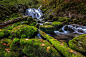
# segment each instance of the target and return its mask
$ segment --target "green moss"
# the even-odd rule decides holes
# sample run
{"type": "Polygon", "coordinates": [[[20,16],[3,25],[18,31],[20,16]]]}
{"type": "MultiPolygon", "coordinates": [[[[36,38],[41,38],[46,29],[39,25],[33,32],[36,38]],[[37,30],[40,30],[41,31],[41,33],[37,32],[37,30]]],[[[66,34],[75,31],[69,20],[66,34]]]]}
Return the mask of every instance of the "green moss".
{"type": "Polygon", "coordinates": [[[51,25],[55,25],[53,26],[58,25],[62,25],[62,23],[60,22],[55,21],[51,23],[53,24],[51,25]]]}
{"type": "Polygon", "coordinates": [[[51,25],[51,23],[43,23],[43,25],[51,25]]]}
{"type": "Polygon", "coordinates": [[[18,26],[13,28],[10,34],[11,34],[12,38],[16,38],[14,37],[21,38],[26,38],[24,37],[28,38],[26,37],[31,37],[37,32],[37,28],[33,26],[25,25],[20,25],[18,26]]]}
{"type": "Polygon", "coordinates": [[[26,38],[24,39],[20,39],[20,41],[21,47],[23,51],[22,52],[28,56],[31,57],[60,57],[60,53],[59,55],[58,51],[57,51],[49,44],[50,43],[46,41],[41,39],[30,39],[26,40],[26,38]],[[47,51],[47,47],[49,46],[50,47],[49,51],[47,51]],[[44,46],[41,45],[44,44],[44,46]],[[43,42],[44,41],[46,42],[43,42]],[[23,46],[24,46],[24,47],[23,48],[23,46]]]}
{"type": "MultiPolygon", "coordinates": [[[[20,55],[18,51],[12,51],[12,49],[10,47],[12,43],[12,40],[5,38],[1,40],[0,41],[0,57],[18,57],[20,55]],[[6,49],[11,49],[9,51],[11,52],[7,52],[6,49]],[[5,44],[7,45],[4,45],[5,44]]],[[[12,46],[15,47],[17,46],[12,46]]],[[[16,49],[18,49],[17,47],[16,49]]]]}
{"type": "Polygon", "coordinates": [[[11,30],[15,27],[19,25],[21,25],[21,23],[19,22],[17,23],[15,23],[10,25],[6,27],[3,28],[10,30],[11,30]]]}
{"type": "Polygon", "coordinates": [[[56,40],[52,37],[48,35],[44,32],[40,30],[39,32],[41,36],[48,40],[55,48],[59,51],[66,57],[85,57],[83,55],[73,50],[67,46],[63,43],[62,43],[57,40],[56,40]]]}
{"type": "Polygon", "coordinates": [[[6,29],[0,29],[0,38],[8,37],[10,33],[11,32],[6,29]]]}
{"type": "Polygon", "coordinates": [[[86,44],[86,34],[83,35],[81,35],[76,37],[69,41],[69,44],[70,48],[71,48],[78,51],[85,53],[86,53],[86,47],[85,49],[86,45],[85,42],[86,44]]]}
{"type": "Polygon", "coordinates": [[[65,17],[59,17],[58,21],[63,22],[64,21],[68,22],[69,20],[69,18],[65,17]]]}
{"type": "Polygon", "coordinates": [[[53,33],[54,31],[54,27],[51,25],[42,25],[40,26],[40,30],[41,30],[47,33],[53,33]]]}

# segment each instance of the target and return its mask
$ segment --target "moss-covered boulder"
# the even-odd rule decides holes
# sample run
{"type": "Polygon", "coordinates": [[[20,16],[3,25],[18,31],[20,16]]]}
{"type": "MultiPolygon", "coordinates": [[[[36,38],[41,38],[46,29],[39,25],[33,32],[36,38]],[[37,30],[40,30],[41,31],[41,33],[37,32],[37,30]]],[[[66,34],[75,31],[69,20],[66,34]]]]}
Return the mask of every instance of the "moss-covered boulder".
{"type": "Polygon", "coordinates": [[[51,25],[51,23],[47,22],[48,23],[43,23],[43,25],[51,25]]]}
{"type": "Polygon", "coordinates": [[[47,33],[53,33],[54,31],[54,27],[51,25],[42,25],[40,26],[40,30],[41,30],[47,33]]]}
{"type": "Polygon", "coordinates": [[[55,30],[57,30],[61,28],[63,27],[61,26],[63,26],[61,22],[53,21],[55,22],[52,22],[53,27],[54,25],[55,30]]]}
{"type": "Polygon", "coordinates": [[[21,38],[26,38],[24,37],[28,38],[26,37],[31,37],[37,32],[37,28],[33,26],[25,25],[21,25],[14,27],[11,32],[10,35],[9,39],[10,38],[16,38],[14,37],[21,38]]]}
{"type": "Polygon", "coordinates": [[[76,37],[69,41],[69,47],[75,50],[79,51],[83,53],[86,53],[86,34],[82,35],[76,37]]]}
{"type": "Polygon", "coordinates": [[[10,32],[9,30],[5,29],[0,29],[0,39],[4,38],[9,36],[10,32]]]}
{"type": "Polygon", "coordinates": [[[44,40],[40,39],[28,39],[24,38],[26,39],[20,39],[21,48],[23,53],[27,55],[29,57],[61,57],[61,55],[57,52],[59,51],[56,51],[53,47],[53,45],[52,45],[48,42],[44,40]]]}
{"type": "MultiPolygon", "coordinates": [[[[0,57],[16,57],[20,56],[19,53],[19,52],[15,51],[17,52],[13,51],[12,50],[10,47],[10,46],[12,42],[12,40],[5,38],[1,40],[0,41],[0,57]]],[[[14,47],[15,47],[15,46],[14,45],[14,47]]],[[[17,47],[17,49],[18,49],[18,48],[17,47]]]]}

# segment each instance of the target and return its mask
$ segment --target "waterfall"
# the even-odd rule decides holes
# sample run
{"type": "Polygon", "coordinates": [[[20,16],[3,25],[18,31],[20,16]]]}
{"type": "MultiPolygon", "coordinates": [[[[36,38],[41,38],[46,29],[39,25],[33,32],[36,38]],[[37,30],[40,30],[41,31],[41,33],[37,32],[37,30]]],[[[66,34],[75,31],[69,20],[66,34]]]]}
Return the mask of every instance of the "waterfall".
{"type": "Polygon", "coordinates": [[[31,17],[34,18],[40,19],[43,14],[41,10],[40,11],[40,7],[42,7],[41,5],[38,9],[32,8],[26,9],[25,15],[33,16],[31,17]]]}

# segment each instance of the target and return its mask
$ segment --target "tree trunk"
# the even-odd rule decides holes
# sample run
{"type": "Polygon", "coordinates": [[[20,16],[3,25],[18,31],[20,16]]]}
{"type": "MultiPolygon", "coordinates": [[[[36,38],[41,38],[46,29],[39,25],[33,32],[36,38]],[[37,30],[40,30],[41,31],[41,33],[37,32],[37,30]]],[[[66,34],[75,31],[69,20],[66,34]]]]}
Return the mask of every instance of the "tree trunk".
{"type": "Polygon", "coordinates": [[[8,25],[9,24],[10,24],[21,21],[22,20],[26,19],[30,16],[24,16],[16,18],[13,20],[6,21],[0,24],[0,28],[1,28],[8,25]]]}

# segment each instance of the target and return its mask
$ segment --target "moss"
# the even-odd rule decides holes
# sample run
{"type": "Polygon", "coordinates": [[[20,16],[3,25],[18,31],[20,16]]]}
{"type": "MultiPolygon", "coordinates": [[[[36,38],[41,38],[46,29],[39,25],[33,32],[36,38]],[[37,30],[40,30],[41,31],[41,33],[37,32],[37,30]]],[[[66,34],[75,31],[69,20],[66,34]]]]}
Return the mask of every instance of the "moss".
{"type": "MultiPolygon", "coordinates": [[[[12,40],[5,38],[4,39],[0,40],[0,57],[18,57],[20,55],[18,51],[15,52],[15,51],[12,51],[12,49],[10,47],[12,43],[12,40]],[[9,49],[8,51],[6,49],[9,49]],[[8,52],[9,51],[9,52],[8,52]]],[[[13,46],[16,47],[16,46],[13,46]]],[[[18,48],[17,48],[18,49],[18,48]]]]}
{"type": "Polygon", "coordinates": [[[43,23],[43,25],[51,25],[51,23],[43,23]]]}
{"type": "Polygon", "coordinates": [[[63,22],[64,21],[68,22],[69,20],[69,18],[65,17],[59,17],[58,21],[63,22]]]}
{"type": "Polygon", "coordinates": [[[13,28],[19,25],[21,25],[21,23],[19,22],[17,23],[15,23],[10,25],[6,27],[3,28],[5,29],[12,30],[13,28]]]}
{"type": "Polygon", "coordinates": [[[50,43],[44,40],[40,39],[28,39],[27,41],[25,37],[24,39],[20,39],[20,42],[22,50],[23,53],[30,57],[61,57],[59,53],[57,53],[59,52],[55,50],[50,44],[50,43]],[[49,51],[47,51],[47,47],[50,47],[49,51]],[[41,45],[44,44],[44,46],[41,45]],[[24,47],[23,48],[23,46],[24,46],[24,47]],[[27,51],[27,49],[28,49],[28,50],[27,51]]]}
{"type": "Polygon", "coordinates": [[[63,43],[62,43],[57,40],[56,40],[52,37],[48,35],[44,32],[40,30],[39,32],[41,36],[48,40],[55,48],[59,51],[66,57],[86,57],[81,54],[73,50],[67,46],[63,43]]]}
{"type": "Polygon", "coordinates": [[[41,30],[47,33],[53,33],[54,31],[54,27],[51,25],[42,25],[40,26],[40,30],[41,30]]]}
{"type": "Polygon", "coordinates": [[[0,29],[0,38],[8,37],[10,33],[7,29],[0,29]]]}
{"type": "Polygon", "coordinates": [[[37,32],[37,28],[33,26],[25,25],[20,25],[18,26],[13,28],[10,34],[12,37],[13,38],[17,37],[18,38],[26,38],[24,37],[28,38],[26,37],[31,37],[37,32]]]}
{"type": "Polygon", "coordinates": [[[62,25],[62,23],[60,22],[55,21],[51,23],[53,24],[51,25],[55,25],[53,26],[58,25],[62,25]]]}
{"type": "Polygon", "coordinates": [[[73,49],[81,52],[86,53],[86,47],[85,49],[86,45],[85,42],[86,44],[86,34],[83,35],[81,35],[76,37],[69,41],[69,47],[73,49]]]}

